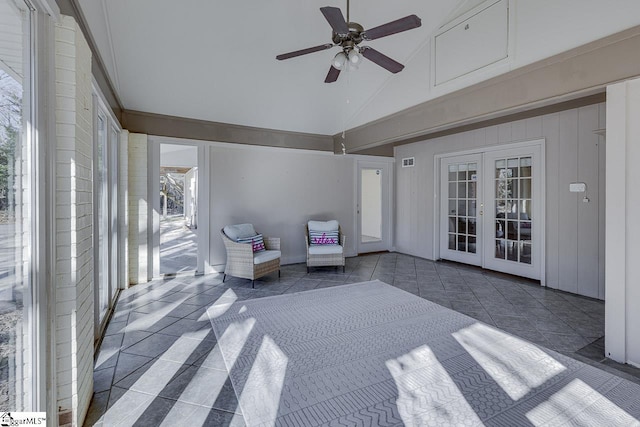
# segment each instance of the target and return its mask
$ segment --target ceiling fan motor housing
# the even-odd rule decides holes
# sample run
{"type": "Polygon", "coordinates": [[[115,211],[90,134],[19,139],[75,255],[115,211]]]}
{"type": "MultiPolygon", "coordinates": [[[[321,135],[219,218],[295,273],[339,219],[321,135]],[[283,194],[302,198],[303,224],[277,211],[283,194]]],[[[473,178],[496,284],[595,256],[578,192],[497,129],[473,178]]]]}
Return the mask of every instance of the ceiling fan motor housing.
{"type": "Polygon", "coordinates": [[[347,53],[364,40],[361,33],[365,30],[360,24],[353,22],[348,22],[347,25],[349,30],[349,34],[343,35],[339,34],[334,31],[332,33],[332,40],[336,45],[340,45],[343,49],[347,53]]]}

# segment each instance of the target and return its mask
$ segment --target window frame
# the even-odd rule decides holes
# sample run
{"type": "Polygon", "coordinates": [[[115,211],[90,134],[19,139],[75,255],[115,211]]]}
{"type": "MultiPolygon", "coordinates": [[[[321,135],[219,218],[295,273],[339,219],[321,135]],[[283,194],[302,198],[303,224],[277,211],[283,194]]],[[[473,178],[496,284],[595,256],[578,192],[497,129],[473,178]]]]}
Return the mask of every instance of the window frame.
{"type": "Polygon", "coordinates": [[[29,146],[29,178],[31,190],[29,194],[30,212],[30,229],[27,269],[29,276],[26,295],[29,300],[25,307],[26,312],[25,323],[30,331],[28,356],[31,375],[25,386],[30,387],[30,393],[21,410],[52,413],[57,413],[57,401],[55,368],[56,364],[55,313],[56,300],[55,283],[56,247],[55,226],[56,136],[55,109],[50,107],[55,104],[55,52],[54,23],[59,17],[59,8],[54,0],[22,0],[28,12],[27,26],[23,33],[25,43],[23,47],[25,76],[22,83],[28,85],[27,99],[23,101],[28,117],[25,141],[29,146]]]}
{"type": "Polygon", "coordinates": [[[94,344],[98,344],[113,310],[121,287],[119,282],[121,266],[118,257],[118,242],[122,237],[120,233],[119,226],[123,213],[118,208],[119,178],[119,164],[120,140],[122,129],[112,110],[108,106],[106,99],[95,79],[92,77],[92,86],[93,108],[92,116],[93,124],[93,193],[93,225],[94,261],[94,344]],[[99,217],[97,200],[99,196],[98,189],[99,184],[104,186],[106,193],[106,205],[108,213],[106,221],[106,263],[100,256],[98,221],[99,217]],[[104,119],[106,166],[107,170],[106,183],[98,183],[99,173],[96,169],[98,154],[98,129],[97,125],[99,116],[104,119]],[[100,267],[103,262],[107,266],[104,272],[107,276],[107,307],[103,317],[101,319],[101,312],[99,286],[100,267]],[[115,137],[111,138],[114,131],[115,137]]]}

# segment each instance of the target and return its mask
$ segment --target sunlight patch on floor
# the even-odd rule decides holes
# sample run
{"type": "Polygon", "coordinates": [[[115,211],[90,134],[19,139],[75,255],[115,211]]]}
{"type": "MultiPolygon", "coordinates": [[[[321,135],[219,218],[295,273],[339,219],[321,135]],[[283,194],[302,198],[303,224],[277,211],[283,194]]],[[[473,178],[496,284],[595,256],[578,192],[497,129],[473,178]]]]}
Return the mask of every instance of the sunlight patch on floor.
{"type": "Polygon", "coordinates": [[[580,379],[574,379],[559,391],[554,394],[547,400],[530,411],[526,415],[527,419],[535,426],[581,425],[618,426],[639,426],[640,422],[580,379]]]}
{"type": "Polygon", "coordinates": [[[461,345],[508,395],[512,399],[517,401],[533,389],[543,384],[548,380],[567,369],[552,357],[534,345],[484,324],[477,323],[452,334],[452,335],[461,345]]]}
{"type": "Polygon", "coordinates": [[[235,292],[229,287],[209,308],[208,306],[206,313],[209,319],[214,319],[224,314],[238,298],[235,292]]]}
{"type": "MultiPolygon", "coordinates": [[[[205,367],[208,366],[224,366],[224,361],[221,360],[220,348],[216,345],[207,356],[205,361],[184,389],[177,401],[190,403],[207,408],[213,408],[214,404],[218,398],[223,387],[228,379],[228,372],[205,367]]],[[[189,423],[194,426],[204,425],[209,414],[205,411],[201,411],[193,414],[189,419],[189,423]]],[[[173,406],[165,420],[177,419],[181,413],[181,409],[177,406],[173,406]]]]}
{"type": "Polygon", "coordinates": [[[203,338],[201,333],[184,334],[178,338],[164,354],[180,354],[182,360],[175,360],[170,361],[161,359],[156,360],[150,367],[107,411],[104,418],[105,425],[128,425],[134,420],[138,420],[153,401],[154,397],[158,396],[180,369],[201,342],[198,338],[203,338]],[[150,396],[146,399],[140,398],[139,393],[150,396]]]}
{"type": "Polygon", "coordinates": [[[461,420],[465,420],[465,425],[482,425],[481,421],[431,349],[426,345],[417,348],[397,358],[385,361],[387,368],[393,377],[398,391],[397,409],[405,425],[412,426],[430,425],[434,420],[438,420],[439,425],[458,425],[461,420]],[[429,378],[425,382],[425,377],[429,378]]]}
{"type": "Polygon", "coordinates": [[[148,330],[159,321],[167,317],[172,311],[181,306],[184,301],[191,297],[189,294],[177,300],[167,304],[167,305],[153,312],[140,317],[127,325],[118,332],[127,332],[148,330]]]}
{"type": "Polygon", "coordinates": [[[248,425],[270,425],[274,424],[277,416],[280,402],[280,397],[285,379],[288,362],[288,358],[270,337],[265,336],[252,366],[246,382],[239,397],[239,402],[248,425]]]}

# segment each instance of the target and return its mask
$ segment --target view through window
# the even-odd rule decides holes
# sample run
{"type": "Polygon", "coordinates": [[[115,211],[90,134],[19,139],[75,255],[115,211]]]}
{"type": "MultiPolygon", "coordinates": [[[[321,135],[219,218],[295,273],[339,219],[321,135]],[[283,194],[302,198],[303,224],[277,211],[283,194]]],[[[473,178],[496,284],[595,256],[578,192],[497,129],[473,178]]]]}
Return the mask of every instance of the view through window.
{"type": "Polygon", "coordinates": [[[30,85],[28,54],[28,41],[30,12],[24,3],[11,0],[0,0],[0,99],[0,411],[30,410],[31,394],[30,383],[32,340],[29,324],[31,279],[30,275],[31,239],[31,139],[27,130],[31,120],[29,107],[30,85]]]}

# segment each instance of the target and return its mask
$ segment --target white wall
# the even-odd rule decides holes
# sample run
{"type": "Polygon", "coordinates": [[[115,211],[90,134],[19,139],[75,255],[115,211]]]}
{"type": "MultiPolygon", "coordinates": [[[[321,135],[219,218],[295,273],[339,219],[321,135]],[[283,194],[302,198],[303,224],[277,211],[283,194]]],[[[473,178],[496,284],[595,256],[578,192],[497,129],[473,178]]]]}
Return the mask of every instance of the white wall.
{"type": "Polygon", "coordinates": [[[640,288],[637,281],[640,276],[640,246],[637,239],[640,234],[640,223],[637,218],[640,207],[640,194],[637,189],[640,178],[640,146],[637,142],[640,138],[640,78],[608,87],[607,96],[606,205],[606,280],[607,284],[605,310],[605,355],[619,362],[628,363],[640,367],[640,334],[638,330],[640,323],[640,311],[637,306],[640,301],[640,288]]]}
{"type": "Polygon", "coordinates": [[[430,259],[434,258],[433,245],[438,236],[434,234],[434,155],[509,143],[544,138],[546,145],[546,286],[601,299],[604,299],[604,202],[603,198],[604,144],[593,131],[604,127],[605,104],[598,104],[466,132],[401,146],[395,148],[396,161],[400,162],[402,158],[415,156],[415,168],[396,168],[396,247],[398,251],[430,259]],[[582,203],[583,194],[569,192],[569,182],[586,182],[590,203],[582,203]]]}
{"type": "Polygon", "coordinates": [[[187,167],[191,168],[197,166],[197,147],[193,146],[174,144],[168,144],[162,143],[160,146],[160,166],[181,167],[187,167]]]}
{"type": "MultiPolygon", "coordinates": [[[[56,130],[56,304],[55,318],[56,336],[55,370],[57,403],[63,424],[69,421],[74,425],[81,425],[92,397],[93,381],[94,303],[92,226],[93,220],[92,180],[93,136],[92,114],[91,53],[79,27],[72,17],[63,17],[55,26],[56,130]]],[[[51,414],[52,424],[57,425],[57,414],[51,414]]]]}
{"type": "MultiPolygon", "coordinates": [[[[353,128],[394,113],[409,106],[416,105],[471,85],[491,77],[510,71],[616,33],[640,24],[640,3],[636,0],[619,0],[613,3],[597,0],[545,0],[527,1],[509,0],[512,31],[510,35],[511,51],[510,60],[497,66],[489,66],[446,84],[435,87],[429,82],[432,69],[432,40],[425,43],[412,55],[410,60],[404,62],[405,68],[396,78],[391,78],[363,105],[359,102],[352,102],[352,108],[358,108],[350,113],[347,128],[353,128]]],[[[446,23],[441,21],[438,26],[446,23]]]]}
{"type": "Polygon", "coordinates": [[[226,253],[218,231],[226,225],[241,223],[253,223],[257,231],[267,236],[281,237],[282,264],[304,262],[307,257],[304,237],[304,226],[309,219],[322,220],[337,219],[347,237],[346,255],[353,256],[356,252],[354,207],[355,195],[355,157],[299,150],[225,145],[212,145],[210,157],[210,236],[211,265],[218,271],[224,267],[226,253]]]}

